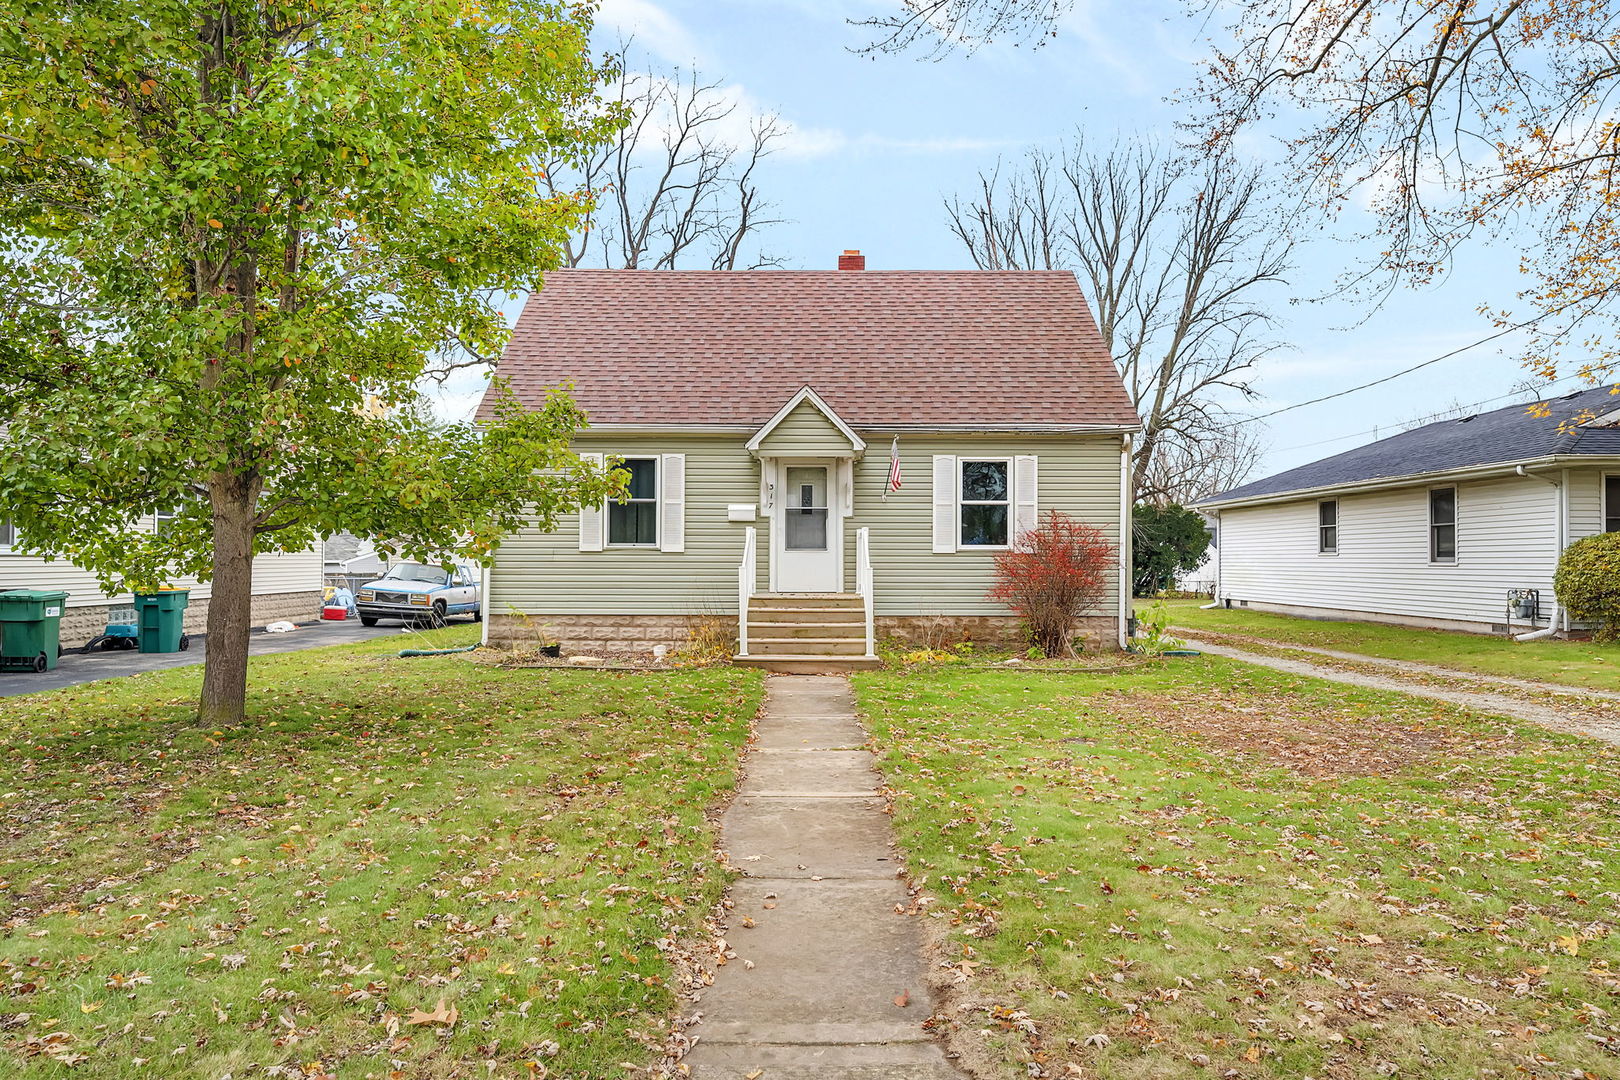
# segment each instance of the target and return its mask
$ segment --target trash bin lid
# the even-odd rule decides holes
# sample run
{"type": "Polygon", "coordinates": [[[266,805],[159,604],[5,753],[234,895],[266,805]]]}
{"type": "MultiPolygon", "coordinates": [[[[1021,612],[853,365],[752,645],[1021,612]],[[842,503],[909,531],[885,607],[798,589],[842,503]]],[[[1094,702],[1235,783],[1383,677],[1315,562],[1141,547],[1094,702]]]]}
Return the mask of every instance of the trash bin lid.
{"type": "Polygon", "coordinates": [[[69,596],[68,592],[60,590],[9,589],[0,591],[0,603],[13,600],[35,602],[63,601],[69,596]]]}

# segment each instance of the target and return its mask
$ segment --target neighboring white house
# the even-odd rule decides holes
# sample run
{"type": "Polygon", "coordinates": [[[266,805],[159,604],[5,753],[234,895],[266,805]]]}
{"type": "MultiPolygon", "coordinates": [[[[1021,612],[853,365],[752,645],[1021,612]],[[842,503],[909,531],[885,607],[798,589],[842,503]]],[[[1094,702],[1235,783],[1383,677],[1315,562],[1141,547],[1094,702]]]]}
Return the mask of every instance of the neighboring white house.
{"type": "MultiPolygon", "coordinates": [[[[76,648],[103,631],[110,609],[132,603],[130,594],[110,596],[103,592],[91,572],[64,560],[49,560],[17,551],[17,534],[9,522],[0,519],[0,590],[23,588],[63,590],[69,593],[61,625],[61,644],[66,648],[76,648]]],[[[323,584],[321,547],[319,542],[309,550],[290,554],[263,554],[254,559],[252,619],[257,626],[280,619],[308,621],[319,617],[323,584]]],[[[177,588],[190,588],[191,592],[184,625],[188,633],[201,633],[205,626],[210,586],[184,577],[171,583],[177,588]]],[[[149,516],[136,526],[147,532],[155,526],[155,517],[149,516]]]]}
{"type": "Polygon", "coordinates": [[[1550,416],[1537,417],[1523,404],[1431,424],[1209,497],[1196,507],[1217,521],[1216,598],[1225,605],[1322,618],[1352,618],[1493,633],[1570,628],[1554,594],[1552,580],[1559,556],[1570,541],[1620,527],[1620,401],[1605,386],[1546,401],[1550,416]]]}
{"type": "Polygon", "coordinates": [[[1209,532],[1210,540],[1203,559],[1195,569],[1178,572],[1175,576],[1174,586],[1177,591],[1204,594],[1213,594],[1217,586],[1217,570],[1219,563],[1219,535],[1215,515],[1207,513],[1201,515],[1209,532]]]}

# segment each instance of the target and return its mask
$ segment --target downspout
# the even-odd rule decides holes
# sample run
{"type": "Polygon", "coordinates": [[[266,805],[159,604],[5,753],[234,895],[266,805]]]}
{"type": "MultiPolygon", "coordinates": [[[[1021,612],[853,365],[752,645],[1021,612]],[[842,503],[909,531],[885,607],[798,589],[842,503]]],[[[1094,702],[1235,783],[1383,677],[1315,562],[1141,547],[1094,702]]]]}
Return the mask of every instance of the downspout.
{"type": "Polygon", "coordinates": [[[481,634],[480,645],[487,648],[489,644],[491,615],[490,610],[490,585],[492,574],[492,567],[486,564],[481,567],[480,607],[479,612],[481,619],[481,634]]]}
{"type": "Polygon", "coordinates": [[[1221,603],[1221,540],[1220,510],[1216,508],[1213,512],[1215,524],[1216,583],[1212,593],[1211,603],[1200,606],[1200,610],[1207,610],[1219,607],[1221,603]]]}
{"type": "Polygon", "coordinates": [[[1119,609],[1117,622],[1118,646],[1122,651],[1129,647],[1129,628],[1131,590],[1133,523],[1131,498],[1132,478],[1131,436],[1127,433],[1121,436],[1120,507],[1120,526],[1119,609]]]}
{"type": "MultiPolygon", "coordinates": [[[[1554,486],[1557,492],[1555,497],[1556,515],[1555,536],[1556,550],[1555,565],[1565,548],[1567,539],[1568,503],[1568,469],[1562,470],[1559,480],[1526,471],[1524,465],[1517,465],[1514,472],[1521,477],[1540,479],[1554,486]]],[[[1546,628],[1514,636],[1514,641],[1527,642],[1553,637],[1558,631],[1561,619],[1567,624],[1567,616],[1555,594],[1553,611],[1546,628]]]]}

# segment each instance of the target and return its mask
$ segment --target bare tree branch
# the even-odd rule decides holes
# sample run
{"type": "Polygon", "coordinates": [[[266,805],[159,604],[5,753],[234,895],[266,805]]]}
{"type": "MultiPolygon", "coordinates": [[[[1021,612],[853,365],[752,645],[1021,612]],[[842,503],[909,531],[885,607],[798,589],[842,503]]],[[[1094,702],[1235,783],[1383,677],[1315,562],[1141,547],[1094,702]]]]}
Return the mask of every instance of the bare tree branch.
{"type": "Polygon", "coordinates": [[[1280,346],[1268,336],[1274,322],[1266,305],[1268,286],[1282,284],[1293,249],[1285,231],[1272,229],[1259,174],[1221,157],[1189,170],[1151,146],[1116,145],[1096,154],[1077,138],[1056,154],[1032,149],[1020,162],[981,174],[973,197],[947,199],[949,226],[981,269],[1071,269],[1080,275],[1098,324],[1145,425],[1133,453],[1137,498],[1176,502],[1214,489],[1212,485],[1257,460],[1251,444],[1232,432],[1228,403],[1251,397],[1256,363],[1280,346]]]}
{"type": "Polygon", "coordinates": [[[696,264],[708,269],[753,269],[779,265],[781,260],[758,249],[759,234],[778,222],[758,188],[758,168],[790,130],[775,114],[756,115],[719,80],[709,81],[695,71],[630,71],[630,46],[623,45],[616,64],[624,72],[615,102],[629,118],[618,140],[580,160],[556,160],[536,163],[546,193],[559,198],[583,189],[595,198],[582,232],[569,243],[567,265],[667,270],[696,264]]]}

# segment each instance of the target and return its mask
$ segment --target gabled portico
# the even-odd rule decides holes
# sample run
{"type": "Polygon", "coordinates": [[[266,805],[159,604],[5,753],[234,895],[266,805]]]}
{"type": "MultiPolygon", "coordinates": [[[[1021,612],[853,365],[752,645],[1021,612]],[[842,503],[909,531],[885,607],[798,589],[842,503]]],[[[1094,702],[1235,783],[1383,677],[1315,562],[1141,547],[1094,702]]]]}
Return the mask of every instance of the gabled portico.
{"type": "Polygon", "coordinates": [[[806,385],[795,394],[746,442],[746,450],[760,462],[760,511],[769,520],[768,591],[785,593],[844,592],[844,523],[853,513],[853,465],[865,454],[866,443],[811,386],[806,385]]]}
{"type": "Polygon", "coordinates": [[[853,466],[865,453],[866,443],[810,385],[793,394],[745,445],[760,466],[759,509],[768,522],[768,592],[759,595],[752,586],[757,580],[756,531],[748,529],[739,581],[739,660],[785,669],[808,670],[827,664],[845,666],[873,664],[871,575],[864,528],[858,536],[857,587],[854,593],[845,592],[845,521],[854,514],[853,466]]]}

